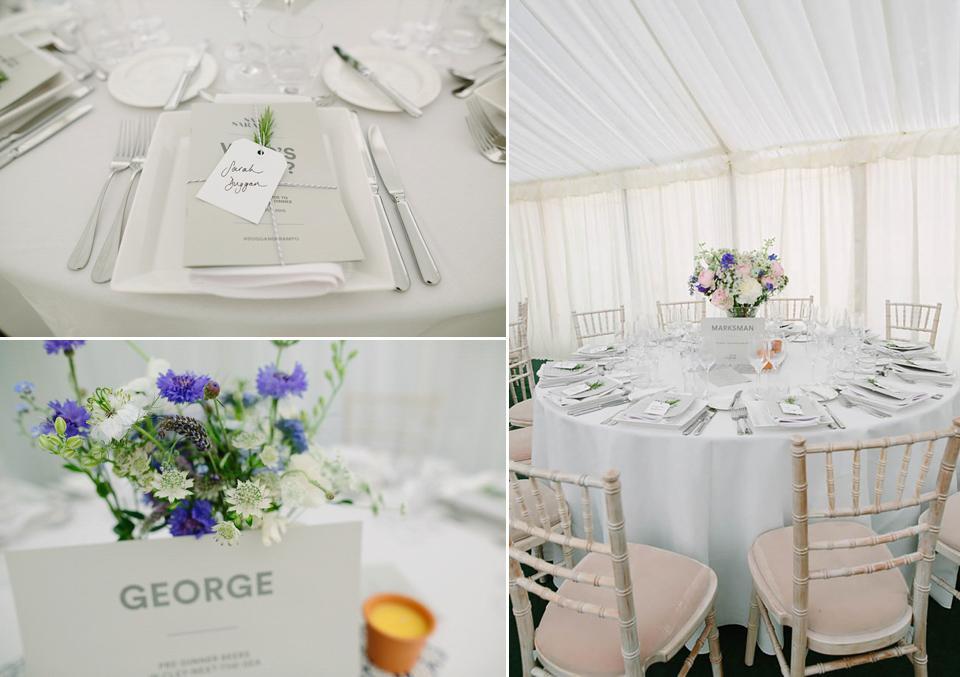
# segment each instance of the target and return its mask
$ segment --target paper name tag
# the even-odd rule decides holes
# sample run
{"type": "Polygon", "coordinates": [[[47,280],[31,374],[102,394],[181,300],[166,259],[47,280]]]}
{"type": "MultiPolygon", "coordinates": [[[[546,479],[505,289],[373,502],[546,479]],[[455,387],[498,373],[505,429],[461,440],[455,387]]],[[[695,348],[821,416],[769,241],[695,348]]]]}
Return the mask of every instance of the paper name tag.
{"type": "Polygon", "coordinates": [[[672,406],[666,402],[657,400],[653,402],[646,408],[644,413],[656,416],[663,416],[672,406]]]}
{"type": "Polygon", "coordinates": [[[589,391],[591,389],[589,385],[585,383],[581,383],[567,388],[561,391],[563,395],[568,397],[589,391]]]}
{"type": "Polygon", "coordinates": [[[804,413],[802,407],[796,404],[791,403],[787,402],[781,402],[779,406],[784,414],[802,416],[804,413]]]}
{"type": "Polygon", "coordinates": [[[208,177],[196,197],[253,223],[259,223],[287,167],[287,161],[282,154],[247,139],[240,139],[233,142],[213,171],[208,177]]]}

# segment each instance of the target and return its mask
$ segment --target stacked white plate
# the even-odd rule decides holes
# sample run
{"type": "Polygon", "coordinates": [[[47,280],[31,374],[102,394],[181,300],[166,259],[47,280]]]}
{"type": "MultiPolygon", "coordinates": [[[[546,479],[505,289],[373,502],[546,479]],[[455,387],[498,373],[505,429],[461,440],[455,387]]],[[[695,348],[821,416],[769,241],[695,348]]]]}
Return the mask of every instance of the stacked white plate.
{"type": "Polygon", "coordinates": [[[671,430],[678,430],[683,428],[703,412],[706,407],[706,402],[686,393],[673,394],[669,393],[659,393],[642,398],[616,416],[615,420],[619,423],[660,428],[671,430]],[[667,411],[662,411],[665,406],[667,411]]]}
{"type": "Polygon", "coordinates": [[[543,364],[538,371],[538,384],[543,387],[551,387],[575,383],[598,374],[596,365],[582,361],[557,361],[543,364]]]}
{"type": "Polygon", "coordinates": [[[929,393],[904,390],[892,385],[885,379],[868,379],[852,381],[849,386],[843,390],[843,394],[852,401],[867,404],[889,413],[897,413],[907,407],[929,399],[929,393]]]}
{"type": "Polygon", "coordinates": [[[585,359],[602,359],[619,355],[623,353],[625,349],[622,345],[614,344],[602,344],[598,345],[581,346],[575,353],[576,356],[585,359]]]}
{"type": "Polygon", "coordinates": [[[781,430],[787,428],[806,428],[824,425],[832,422],[819,403],[806,396],[799,396],[788,399],[764,399],[757,401],[745,401],[745,406],[747,410],[750,424],[754,431],[762,431],[781,430]],[[789,411],[791,405],[800,408],[799,413],[789,411]]]}

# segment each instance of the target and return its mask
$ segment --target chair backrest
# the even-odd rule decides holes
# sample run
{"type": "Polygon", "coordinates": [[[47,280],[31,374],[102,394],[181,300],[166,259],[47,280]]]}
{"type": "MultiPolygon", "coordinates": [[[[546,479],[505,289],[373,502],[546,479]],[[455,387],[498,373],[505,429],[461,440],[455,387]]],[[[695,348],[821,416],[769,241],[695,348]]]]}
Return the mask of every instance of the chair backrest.
{"type": "Polygon", "coordinates": [[[509,345],[511,353],[528,347],[527,330],[528,332],[528,301],[525,300],[518,303],[518,317],[517,321],[509,324],[509,345]]]}
{"type": "Polygon", "coordinates": [[[805,321],[810,319],[811,313],[814,303],[814,295],[808,297],[786,298],[774,298],[767,301],[764,305],[764,316],[780,318],[786,321],[805,321]]]}
{"type": "Polygon", "coordinates": [[[509,474],[511,500],[516,507],[510,522],[511,528],[538,539],[558,545],[563,550],[563,564],[555,564],[510,545],[510,592],[520,637],[525,675],[533,662],[533,625],[527,593],[532,593],[561,607],[602,618],[617,619],[620,627],[622,652],[626,676],[641,677],[642,669],[621,497],[620,475],[618,470],[610,468],[601,478],[551,471],[510,461],[509,474]],[[521,563],[539,572],[580,583],[614,589],[618,607],[612,608],[572,599],[539,584],[524,574],[521,563]],[[560,523],[558,529],[551,529],[540,489],[541,485],[549,487],[551,483],[558,496],[564,497],[563,484],[580,486],[585,538],[578,538],[571,535],[569,513],[563,500],[557,501],[560,508],[560,523]],[[574,571],[573,550],[603,554],[611,558],[612,576],[574,571]],[[607,544],[594,540],[590,488],[603,490],[606,510],[607,544]],[[527,505],[520,488],[517,473],[528,476],[535,506],[527,505]]]}
{"type": "Polygon", "coordinates": [[[681,302],[674,302],[668,303],[657,301],[657,313],[658,325],[661,330],[665,329],[668,325],[677,322],[683,322],[698,323],[704,319],[706,314],[706,301],[704,297],[698,300],[681,302]]]}
{"type": "Polygon", "coordinates": [[[809,581],[815,580],[866,575],[918,562],[914,576],[912,601],[913,605],[914,645],[925,642],[926,614],[935,549],[944,507],[960,448],[960,418],[956,418],[950,428],[915,434],[848,442],[806,445],[804,436],[795,435],[792,440],[793,520],[793,614],[792,665],[803,666],[806,647],[806,627],[809,581]],[[926,522],[877,536],[845,540],[808,542],[808,519],[855,517],[893,511],[920,505],[932,501],[926,522]],[[918,550],[888,560],[866,563],[855,567],[809,570],[809,552],[815,550],[851,549],[888,543],[919,535],[918,550]],[[808,509],[807,464],[809,455],[823,455],[827,488],[827,508],[813,511],[808,509]],[[851,502],[849,506],[838,507],[834,455],[852,453],[851,502]],[[873,498],[869,500],[870,483],[866,487],[866,500],[861,500],[861,469],[869,460],[864,452],[876,450],[876,472],[872,478],[873,498]],[[892,451],[903,446],[895,490],[891,501],[884,498],[888,462],[898,463],[892,451]],[[935,453],[935,443],[941,439],[947,439],[933,490],[924,490],[935,453]],[[923,449],[922,464],[911,492],[907,490],[913,446],[923,449]]]}
{"type": "Polygon", "coordinates": [[[625,317],[624,305],[618,308],[578,313],[573,311],[572,316],[578,347],[583,347],[588,339],[609,336],[616,340],[624,339],[625,317]]]}
{"type": "Polygon", "coordinates": [[[931,305],[913,303],[893,302],[886,299],[886,339],[893,339],[892,330],[900,330],[925,333],[929,334],[929,345],[934,348],[939,324],[942,303],[931,305]]]}
{"type": "Polygon", "coordinates": [[[515,350],[511,349],[508,361],[508,384],[510,399],[510,406],[532,397],[535,383],[532,363],[526,347],[515,350]]]}

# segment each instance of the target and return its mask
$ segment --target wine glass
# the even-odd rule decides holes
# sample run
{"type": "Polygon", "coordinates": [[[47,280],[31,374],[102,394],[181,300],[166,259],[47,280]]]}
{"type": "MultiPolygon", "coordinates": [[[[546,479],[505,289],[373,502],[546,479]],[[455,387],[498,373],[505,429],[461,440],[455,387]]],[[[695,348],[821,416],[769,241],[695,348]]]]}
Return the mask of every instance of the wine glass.
{"type": "Polygon", "coordinates": [[[410,44],[410,37],[403,31],[401,22],[403,5],[403,0],[396,0],[396,9],[390,27],[377,29],[371,34],[370,38],[372,43],[382,46],[397,49],[404,49],[410,44]]]}
{"type": "Polygon", "coordinates": [[[284,94],[302,94],[311,84],[319,72],[322,56],[322,45],[319,37],[323,24],[317,19],[307,16],[295,17],[285,14],[272,19],[268,25],[270,36],[268,45],[267,62],[271,78],[284,94]]]}
{"type": "Polygon", "coordinates": [[[159,47],[167,44],[170,40],[170,34],[163,27],[163,20],[159,15],[148,14],[143,0],[138,0],[137,5],[138,15],[131,20],[129,26],[134,36],[134,45],[137,50],[159,47]]]}
{"type": "Polygon", "coordinates": [[[709,372],[716,362],[717,354],[715,343],[713,340],[701,338],[698,350],[698,360],[701,367],[706,391],[709,392],[709,372]]]}
{"type": "Polygon", "coordinates": [[[226,83],[230,88],[238,90],[250,90],[266,84],[268,80],[267,68],[263,62],[254,58],[253,45],[250,39],[248,23],[252,10],[259,5],[261,0],[228,0],[229,4],[238,11],[244,25],[244,36],[243,47],[241,51],[241,61],[230,68],[225,75],[226,83]]]}
{"type": "Polygon", "coordinates": [[[762,334],[751,336],[748,346],[748,359],[750,364],[756,372],[757,382],[757,393],[763,393],[760,384],[760,375],[762,370],[769,360],[771,351],[769,338],[762,334]]]}

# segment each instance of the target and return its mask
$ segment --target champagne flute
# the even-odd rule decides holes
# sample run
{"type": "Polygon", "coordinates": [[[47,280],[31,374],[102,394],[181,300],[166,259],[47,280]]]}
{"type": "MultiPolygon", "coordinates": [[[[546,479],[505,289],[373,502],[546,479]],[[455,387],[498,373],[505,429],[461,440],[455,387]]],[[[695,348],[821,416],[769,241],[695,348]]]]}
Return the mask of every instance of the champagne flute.
{"type": "Polygon", "coordinates": [[[249,28],[249,20],[252,10],[259,5],[261,0],[228,0],[231,6],[238,11],[244,25],[244,40],[241,52],[241,61],[233,66],[226,72],[225,77],[228,86],[233,89],[240,90],[248,90],[253,89],[268,83],[268,73],[264,63],[254,58],[253,45],[250,39],[249,28]]]}

